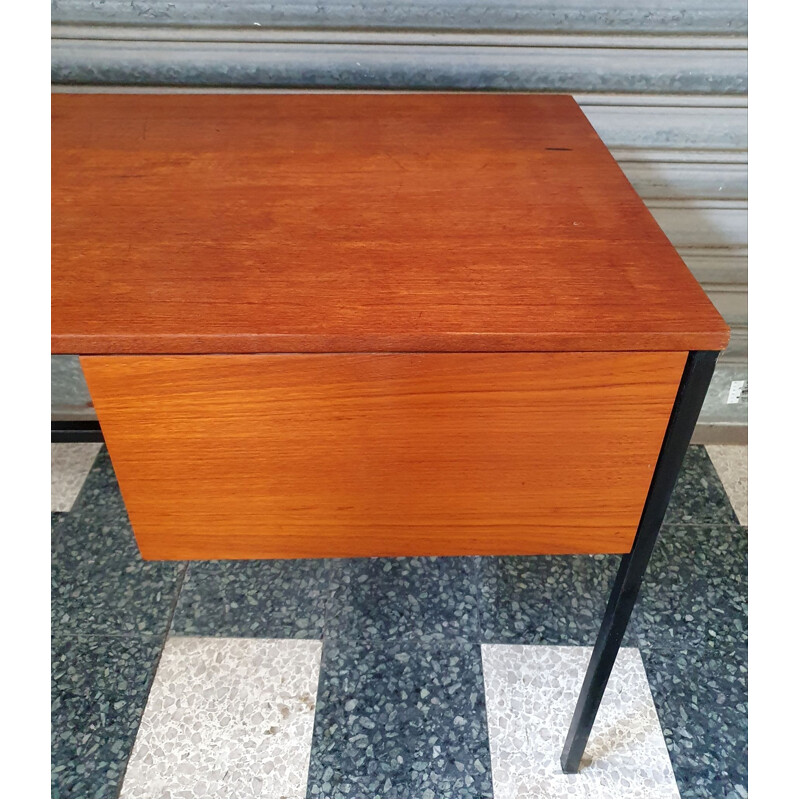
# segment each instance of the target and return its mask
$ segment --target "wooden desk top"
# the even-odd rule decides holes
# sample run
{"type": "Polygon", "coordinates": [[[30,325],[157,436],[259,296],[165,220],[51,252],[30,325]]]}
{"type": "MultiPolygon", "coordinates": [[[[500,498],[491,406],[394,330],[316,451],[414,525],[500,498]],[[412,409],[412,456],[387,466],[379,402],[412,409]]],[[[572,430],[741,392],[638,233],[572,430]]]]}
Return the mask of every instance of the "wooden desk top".
{"type": "Polygon", "coordinates": [[[720,350],[728,343],[727,327],[570,96],[512,94],[56,95],[52,97],[52,352],[57,353],[208,353],[405,351],[720,350]]]}

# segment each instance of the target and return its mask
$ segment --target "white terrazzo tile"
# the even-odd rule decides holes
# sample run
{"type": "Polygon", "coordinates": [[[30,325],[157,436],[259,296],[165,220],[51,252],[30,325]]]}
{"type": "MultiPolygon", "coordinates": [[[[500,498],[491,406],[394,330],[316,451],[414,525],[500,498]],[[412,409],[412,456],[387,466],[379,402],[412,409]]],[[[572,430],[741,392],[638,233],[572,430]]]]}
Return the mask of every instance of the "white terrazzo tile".
{"type": "Polygon", "coordinates": [[[706,449],[723,485],[740,524],[746,526],[748,522],[748,446],[726,445],[706,445],[706,449]]]}
{"type": "Polygon", "coordinates": [[[494,794],[497,798],[676,798],[680,797],[639,651],[634,648],[622,648],[611,676],[578,775],[564,775],[558,763],[592,648],[524,645],[482,645],[482,654],[494,794]]]}
{"type": "Polygon", "coordinates": [[[322,645],[320,641],[190,637],[169,637],[162,655],[124,779],[121,798],[256,798],[305,797],[322,645]]]}
{"type": "Polygon", "coordinates": [[[51,445],[51,512],[66,512],[70,511],[102,445],[98,443],[59,443],[51,445]]]}

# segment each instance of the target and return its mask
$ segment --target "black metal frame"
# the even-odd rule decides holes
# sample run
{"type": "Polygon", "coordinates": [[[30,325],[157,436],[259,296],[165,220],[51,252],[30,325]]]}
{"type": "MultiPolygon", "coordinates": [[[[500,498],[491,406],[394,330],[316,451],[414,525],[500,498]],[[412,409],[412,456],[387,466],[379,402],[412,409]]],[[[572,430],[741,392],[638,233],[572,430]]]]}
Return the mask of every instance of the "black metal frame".
{"type": "Polygon", "coordinates": [[[98,422],[93,420],[67,421],[51,420],[51,443],[97,442],[104,443],[104,438],[98,422]]]}
{"type": "Polygon", "coordinates": [[[577,773],[588,739],[638,594],[642,579],[654,547],[687,449],[713,374],[718,353],[710,351],[689,352],[635,538],[630,552],[623,556],[591,657],[561,757],[562,770],[566,773],[577,773]]]}

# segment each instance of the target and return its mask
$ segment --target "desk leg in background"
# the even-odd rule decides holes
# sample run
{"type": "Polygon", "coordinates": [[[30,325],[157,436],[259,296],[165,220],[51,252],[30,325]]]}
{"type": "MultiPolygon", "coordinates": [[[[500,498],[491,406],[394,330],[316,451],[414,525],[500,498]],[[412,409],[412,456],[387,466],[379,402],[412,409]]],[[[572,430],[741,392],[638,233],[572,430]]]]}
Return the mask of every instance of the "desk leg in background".
{"type": "Polygon", "coordinates": [[[689,353],[643,511],[631,551],[623,557],[591,657],[561,757],[562,770],[566,773],[577,772],[641,584],[643,576],[652,552],[715,367],[718,352],[701,351],[689,353]]]}

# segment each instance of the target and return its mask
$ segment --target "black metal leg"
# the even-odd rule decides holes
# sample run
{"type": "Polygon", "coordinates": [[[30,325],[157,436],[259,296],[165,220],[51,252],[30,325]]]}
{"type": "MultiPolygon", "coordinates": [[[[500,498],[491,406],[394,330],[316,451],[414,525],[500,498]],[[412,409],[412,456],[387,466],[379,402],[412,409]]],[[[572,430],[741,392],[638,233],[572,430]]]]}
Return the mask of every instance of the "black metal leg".
{"type": "Polygon", "coordinates": [[[623,557],[593,651],[561,757],[561,767],[566,774],[577,772],[627,625],[649,560],[712,376],[718,353],[700,351],[689,353],[643,511],[631,551],[623,557]]]}

